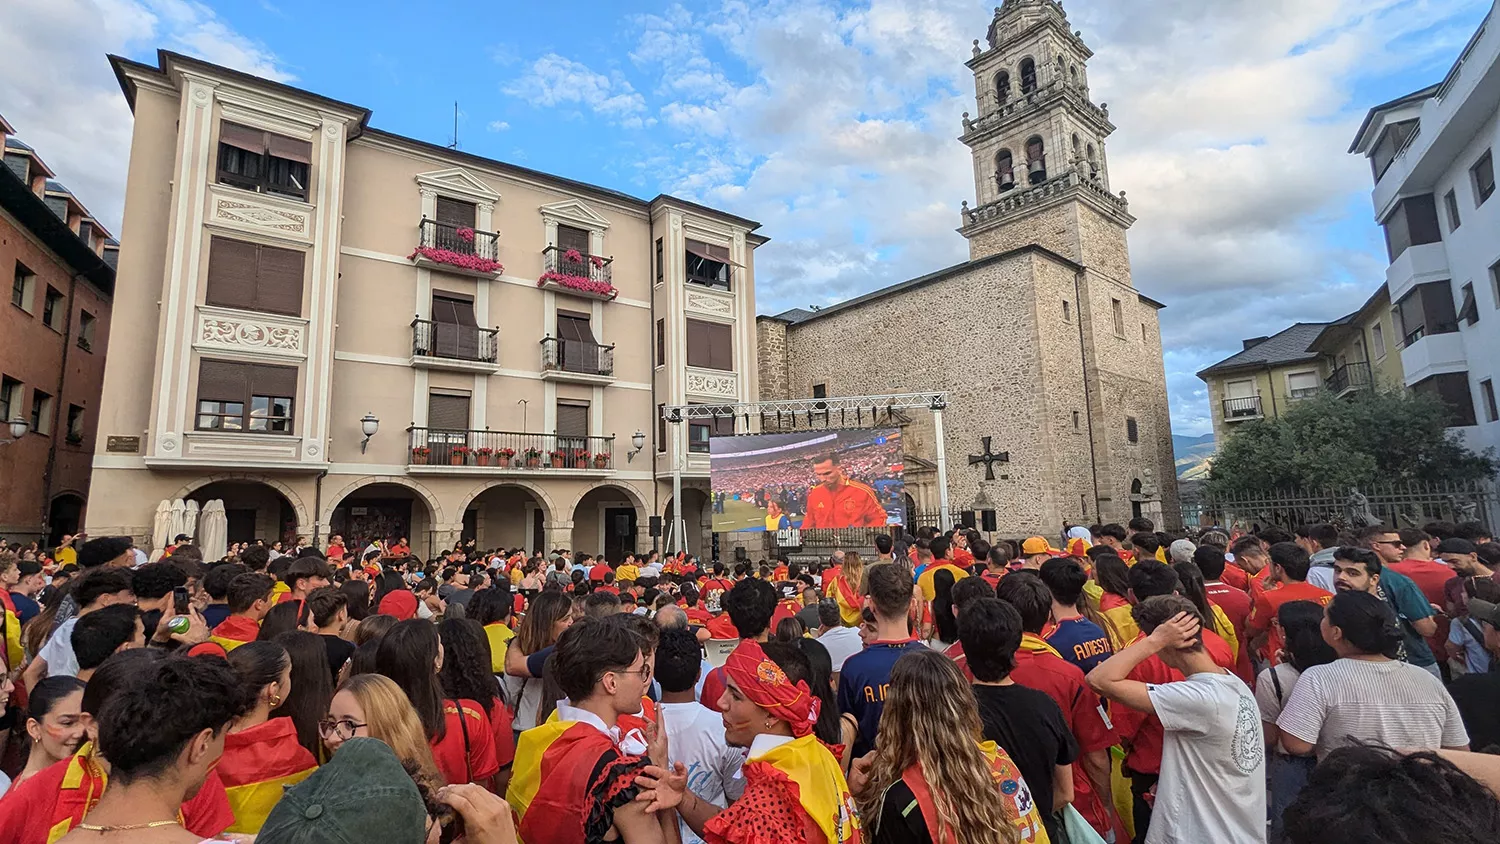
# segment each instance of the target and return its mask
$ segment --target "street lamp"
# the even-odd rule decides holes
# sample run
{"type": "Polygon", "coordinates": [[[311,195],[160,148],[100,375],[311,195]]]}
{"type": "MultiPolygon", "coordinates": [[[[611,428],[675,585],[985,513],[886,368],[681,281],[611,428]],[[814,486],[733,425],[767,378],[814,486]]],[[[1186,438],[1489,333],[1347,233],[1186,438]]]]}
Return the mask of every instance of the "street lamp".
{"type": "Polygon", "coordinates": [[[645,435],[639,428],[634,434],[631,441],[633,449],[627,455],[627,461],[633,461],[633,458],[643,449],[645,442],[645,435]]]}
{"type": "Polygon", "coordinates": [[[366,413],[360,420],[362,433],[365,435],[364,439],[361,443],[361,454],[365,453],[370,439],[378,432],[379,424],[379,420],[371,413],[366,413]]]}
{"type": "Polygon", "coordinates": [[[10,440],[0,440],[0,445],[2,445],[22,439],[30,429],[29,423],[24,419],[18,416],[10,420],[8,427],[11,438],[10,440]]]}

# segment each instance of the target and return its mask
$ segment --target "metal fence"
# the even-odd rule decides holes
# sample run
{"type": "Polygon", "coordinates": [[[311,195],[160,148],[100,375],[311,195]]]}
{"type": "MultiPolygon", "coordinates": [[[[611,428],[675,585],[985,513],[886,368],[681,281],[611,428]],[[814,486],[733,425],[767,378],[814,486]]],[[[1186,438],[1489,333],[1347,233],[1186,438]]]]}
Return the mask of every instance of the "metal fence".
{"type": "Polygon", "coordinates": [[[1273,525],[1291,530],[1304,524],[1325,523],[1355,529],[1380,523],[1394,528],[1414,528],[1433,521],[1478,521],[1493,531],[1500,523],[1500,492],[1492,480],[1464,483],[1439,483],[1413,482],[1338,490],[1330,488],[1307,490],[1288,490],[1249,495],[1214,495],[1208,493],[1182,501],[1184,526],[1194,529],[1215,526],[1251,529],[1273,525]]]}

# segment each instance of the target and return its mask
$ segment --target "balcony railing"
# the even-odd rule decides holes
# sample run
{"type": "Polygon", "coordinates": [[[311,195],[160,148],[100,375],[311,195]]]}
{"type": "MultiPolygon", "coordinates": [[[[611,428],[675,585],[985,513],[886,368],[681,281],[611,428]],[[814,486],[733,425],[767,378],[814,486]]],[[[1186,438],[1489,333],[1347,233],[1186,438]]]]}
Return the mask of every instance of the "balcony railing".
{"type": "Polygon", "coordinates": [[[480,231],[469,227],[439,222],[431,219],[423,218],[420,225],[420,247],[439,249],[493,261],[498,260],[498,237],[496,233],[480,231]]]}
{"type": "Polygon", "coordinates": [[[1252,396],[1237,398],[1227,398],[1223,400],[1223,411],[1224,419],[1230,421],[1260,418],[1262,414],[1261,396],[1252,396]]]}
{"type": "Polygon", "coordinates": [[[1293,388],[1288,390],[1287,397],[1288,401],[1292,402],[1317,398],[1322,391],[1320,387],[1306,387],[1304,388],[1293,388]]]}
{"type": "Polygon", "coordinates": [[[456,466],[472,466],[527,471],[582,470],[600,472],[614,469],[613,437],[578,436],[481,430],[465,430],[413,427],[409,429],[409,465],[456,466]]]}
{"type": "Polygon", "coordinates": [[[1325,382],[1326,388],[1337,395],[1341,395],[1349,391],[1370,388],[1374,382],[1369,362],[1356,362],[1337,367],[1325,382]]]}
{"type": "Polygon", "coordinates": [[[580,295],[609,300],[618,295],[612,281],[612,258],[587,254],[574,249],[566,249],[554,245],[543,249],[544,264],[543,285],[552,285],[580,295]]]}
{"type": "Polygon", "coordinates": [[[544,371],[556,371],[586,375],[613,377],[613,345],[606,346],[591,342],[547,337],[541,340],[541,366],[544,371]]]}
{"type": "Polygon", "coordinates": [[[413,334],[412,354],[417,357],[434,357],[494,364],[497,360],[497,342],[498,330],[415,318],[411,323],[413,334]]]}

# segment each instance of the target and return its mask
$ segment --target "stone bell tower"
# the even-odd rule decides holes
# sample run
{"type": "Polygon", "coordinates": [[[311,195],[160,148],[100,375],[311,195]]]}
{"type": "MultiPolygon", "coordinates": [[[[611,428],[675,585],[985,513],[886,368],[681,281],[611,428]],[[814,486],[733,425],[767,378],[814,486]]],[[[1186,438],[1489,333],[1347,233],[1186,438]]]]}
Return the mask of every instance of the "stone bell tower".
{"type": "Polygon", "coordinates": [[[976,39],[968,66],[975,74],[977,117],[964,113],[962,142],[972,149],[977,208],[964,208],[961,232],[970,242],[972,259],[1035,242],[1080,263],[1089,264],[1082,237],[1117,238],[1122,250],[1125,230],[1134,222],[1124,197],[1110,192],[1105,140],[1115,131],[1106,106],[1091,103],[1086,62],[1093,54],[1077,32],[1070,30],[1062,4],[1054,0],[1006,0],[996,11],[986,35],[987,49],[976,39]],[[1088,204],[1098,221],[1112,223],[1115,232],[1081,232],[1077,203],[1088,204]],[[1022,226],[1023,219],[1043,217],[1022,226]]]}

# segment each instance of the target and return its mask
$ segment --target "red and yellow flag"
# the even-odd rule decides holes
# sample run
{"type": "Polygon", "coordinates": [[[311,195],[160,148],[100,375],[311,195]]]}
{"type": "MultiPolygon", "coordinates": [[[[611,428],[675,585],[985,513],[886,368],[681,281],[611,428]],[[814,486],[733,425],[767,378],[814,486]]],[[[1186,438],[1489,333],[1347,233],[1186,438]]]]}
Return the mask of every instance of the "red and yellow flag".
{"type": "Polygon", "coordinates": [[[216,769],[224,784],[227,797],[235,819],[228,832],[251,834],[258,833],[271,809],[282,797],[284,787],[298,783],[310,776],[317,769],[317,762],[308,750],[299,744],[294,724],[289,717],[277,717],[257,726],[226,735],[224,752],[216,769]]]}
{"type": "Polygon", "coordinates": [[[4,609],[4,635],[6,650],[6,665],[12,669],[19,668],[24,661],[24,651],[21,641],[21,625],[18,613],[8,591],[0,586],[0,603],[4,609]]]}
{"type": "Polygon", "coordinates": [[[746,764],[763,763],[771,766],[796,784],[799,801],[802,807],[822,831],[828,844],[857,844],[862,840],[851,794],[839,763],[815,735],[810,734],[782,744],[758,756],[751,757],[746,764]]]}
{"type": "Polygon", "coordinates": [[[253,620],[242,616],[229,616],[211,631],[210,639],[224,648],[227,653],[244,644],[256,640],[259,633],[259,624],[253,620]]]}

